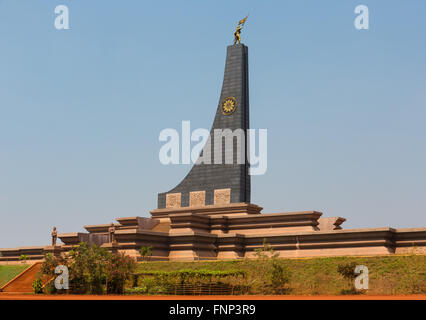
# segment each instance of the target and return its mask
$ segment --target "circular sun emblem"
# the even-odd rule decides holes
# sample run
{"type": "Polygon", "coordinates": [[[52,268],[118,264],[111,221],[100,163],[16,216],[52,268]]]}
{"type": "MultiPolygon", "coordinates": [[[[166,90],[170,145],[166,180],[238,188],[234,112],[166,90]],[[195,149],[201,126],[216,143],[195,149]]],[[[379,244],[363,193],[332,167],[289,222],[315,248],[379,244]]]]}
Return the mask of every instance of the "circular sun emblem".
{"type": "Polygon", "coordinates": [[[231,96],[232,97],[227,97],[222,104],[222,113],[225,115],[230,115],[236,110],[237,106],[237,102],[236,98],[231,96]]]}

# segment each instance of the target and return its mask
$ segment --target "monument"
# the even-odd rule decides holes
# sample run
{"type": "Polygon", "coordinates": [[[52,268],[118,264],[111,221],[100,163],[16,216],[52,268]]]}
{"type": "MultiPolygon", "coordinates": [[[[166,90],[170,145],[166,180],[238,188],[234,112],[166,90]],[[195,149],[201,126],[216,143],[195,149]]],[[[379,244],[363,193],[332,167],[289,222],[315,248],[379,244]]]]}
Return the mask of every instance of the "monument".
{"type": "Polygon", "coordinates": [[[223,84],[215,117],[210,134],[211,139],[202,150],[202,156],[214,160],[218,160],[214,153],[221,149],[221,157],[231,153],[233,157],[231,163],[225,164],[227,159],[223,158],[216,162],[222,162],[219,164],[196,163],[188,174],[176,187],[169,191],[158,195],[158,209],[169,208],[234,203],[250,203],[250,180],[247,156],[247,144],[245,138],[249,124],[249,90],[248,67],[248,48],[243,44],[235,44],[236,42],[241,40],[239,35],[246,18],[240,21],[236,30],[234,45],[228,46],[227,51],[223,84]],[[234,139],[232,144],[226,144],[225,137],[214,139],[214,131],[219,129],[226,130],[241,130],[242,134],[239,142],[234,139]],[[237,143],[244,143],[240,150],[242,154],[238,154],[237,143]],[[243,163],[238,164],[238,156],[243,158],[243,163]]]}
{"type": "Polygon", "coordinates": [[[52,232],[52,246],[26,247],[7,249],[0,249],[0,262],[17,261],[22,254],[27,254],[31,260],[42,260],[45,254],[52,251],[65,253],[81,242],[99,245],[112,251],[121,252],[134,257],[140,257],[138,250],[143,246],[152,246],[152,260],[186,260],[251,258],[255,256],[255,250],[262,247],[265,240],[282,257],[299,257],[357,255],[387,255],[414,252],[426,253],[426,228],[410,228],[396,229],[387,227],[381,228],[341,229],[345,219],[341,217],[322,217],[322,213],[317,211],[308,211],[273,213],[264,214],[261,207],[251,203],[251,188],[247,155],[246,139],[242,140],[244,148],[238,148],[239,137],[232,137],[232,143],[223,143],[222,137],[217,138],[214,134],[215,130],[228,130],[245,133],[249,128],[249,92],[248,47],[241,42],[241,32],[247,17],[239,22],[234,34],[234,44],[227,47],[223,82],[216,113],[211,130],[210,139],[201,152],[199,160],[222,150],[220,161],[211,163],[197,162],[182,181],[168,192],[158,193],[158,207],[151,211],[151,218],[139,217],[129,217],[117,218],[117,224],[85,225],[86,232],[63,233],[57,235],[64,244],[56,245],[56,235],[52,232]],[[236,150],[230,159],[226,157],[228,149],[236,150]]]}

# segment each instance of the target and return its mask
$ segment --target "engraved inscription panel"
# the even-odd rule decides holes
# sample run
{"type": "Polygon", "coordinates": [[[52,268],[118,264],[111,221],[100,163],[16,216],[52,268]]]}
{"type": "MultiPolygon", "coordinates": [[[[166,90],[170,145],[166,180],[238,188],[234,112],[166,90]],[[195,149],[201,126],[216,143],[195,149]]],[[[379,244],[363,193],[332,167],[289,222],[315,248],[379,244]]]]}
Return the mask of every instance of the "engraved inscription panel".
{"type": "Polygon", "coordinates": [[[205,206],[205,196],[206,192],[204,191],[196,191],[194,192],[190,192],[190,201],[189,205],[192,206],[205,206]]]}
{"type": "Polygon", "coordinates": [[[181,193],[172,193],[166,195],[166,208],[177,208],[181,207],[181,193]]]}
{"type": "Polygon", "coordinates": [[[231,189],[229,188],[225,189],[218,189],[214,190],[214,204],[228,204],[230,203],[231,195],[231,189]]]}

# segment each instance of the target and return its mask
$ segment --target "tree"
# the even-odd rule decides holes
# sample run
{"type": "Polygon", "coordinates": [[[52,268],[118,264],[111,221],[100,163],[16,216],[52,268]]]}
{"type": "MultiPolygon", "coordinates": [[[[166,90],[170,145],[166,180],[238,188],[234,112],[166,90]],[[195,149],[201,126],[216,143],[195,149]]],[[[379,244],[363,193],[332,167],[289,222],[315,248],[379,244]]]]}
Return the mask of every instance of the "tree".
{"type": "Polygon", "coordinates": [[[125,282],[136,267],[136,263],[134,259],[119,253],[110,253],[107,249],[85,243],[81,243],[66,254],[57,257],[50,254],[46,254],[41,270],[42,274],[55,278],[55,268],[59,265],[64,265],[68,267],[69,271],[69,281],[71,293],[81,293],[101,294],[105,292],[105,287],[107,293],[122,293],[125,282]]]}
{"type": "Polygon", "coordinates": [[[136,261],[132,257],[126,256],[123,252],[118,254],[112,254],[108,260],[105,266],[106,283],[106,287],[107,293],[112,294],[112,293],[119,294],[124,293],[124,288],[126,280],[128,280],[130,276],[134,271],[136,267],[136,261]]]}
{"type": "Polygon", "coordinates": [[[261,276],[261,289],[263,294],[268,293],[283,294],[286,290],[285,285],[289,283],[290,277],[290,272],[278,261],[279,253],[274,251],[273,247],[266,242],[266,239],[264,239],[262,247],[255,249],[255,254],[257,262],[256,265],[258,274],[262,275],[261,276]]]}
{"type": "Polygon", "coordinates": [[[267,258],[273,259],[278,258],[279,254],[278,252],[275,252],[273,248],[267,243],[266,238],[264,238],[263,241],[263,247],[255,249],[255,256],[258,257],[256,258],[261,260],[264,259],[269,259],[267,258]]]}

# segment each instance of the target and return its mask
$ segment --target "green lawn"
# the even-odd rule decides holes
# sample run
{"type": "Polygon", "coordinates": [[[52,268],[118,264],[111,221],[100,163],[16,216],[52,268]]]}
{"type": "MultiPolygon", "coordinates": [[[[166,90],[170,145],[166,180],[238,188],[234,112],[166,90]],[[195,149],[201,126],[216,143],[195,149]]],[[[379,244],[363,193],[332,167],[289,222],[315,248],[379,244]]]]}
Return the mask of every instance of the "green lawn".
{"type": "Polygon", "coordinates": [[[14,277],[26,269],[31,265],[28,264],[18,264],[14,265],[0,265],[0,287],[2,286],[14,277]]]}
{"type": "MultiPolygon", "coordinates": [[[[337,295],[353,287],[353,282],[343,278],[337,271],[339,265],[355,262],[357,264],[367,266],[369,271],[369,289],[366,294],[379,295],[406,294],[426,294],[426,255],[396,255],[394,256],[357,257],[336,257],[301,259],[277,259],[278,263],[287,269],[291,279],[288,284],[288,293],[294,295],[337,295]]],[[[246,271],[247,277],[243,280],[238,280],[251,285],[253,294],[262,294],[262,281],[268,281],[269,277],[267,265],[263,261],[243,259],[244,260],[192,262],[146,262],[138,263],[137,272],[156,271],[170,271],[186,269],[225,270],[239,270],[246,271]]]]}

